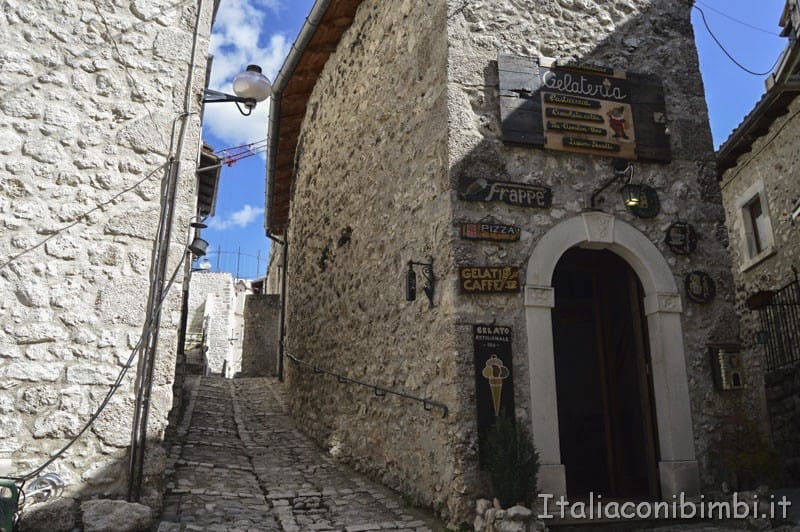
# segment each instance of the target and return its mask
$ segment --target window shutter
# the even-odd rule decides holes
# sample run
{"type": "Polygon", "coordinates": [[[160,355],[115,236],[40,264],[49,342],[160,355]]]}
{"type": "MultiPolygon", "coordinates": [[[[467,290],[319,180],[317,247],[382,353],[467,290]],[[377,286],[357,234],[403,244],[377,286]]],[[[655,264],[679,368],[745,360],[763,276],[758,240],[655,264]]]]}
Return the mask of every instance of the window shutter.
{"type": "Polygon", "coordinates": [[[539,92],[541,85],[538,59],[502,54],[498,54],[498,62],[501,126],[503,142],[543,147],[545,143],[545,139],[541,105],[541,96],[539,92]]]}
{"type": "Polygon", "coordinates": [[[666,163],[671,162],[670,136],[667,132],[667,118],[663,86],[659,78],[654,75],[632,73],[628,72],[627,76],[629,81],[636,139],[637,155],[640,160],[646,160],[666,163]]]}

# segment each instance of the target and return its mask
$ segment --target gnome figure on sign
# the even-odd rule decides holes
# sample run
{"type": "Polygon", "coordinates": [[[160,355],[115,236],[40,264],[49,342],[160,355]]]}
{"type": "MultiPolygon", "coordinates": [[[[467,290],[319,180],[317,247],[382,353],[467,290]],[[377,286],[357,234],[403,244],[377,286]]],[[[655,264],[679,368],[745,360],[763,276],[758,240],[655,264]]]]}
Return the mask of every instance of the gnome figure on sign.
{"type": "Polygon", "coordinates": [[[614,138],[620,138],[628,140],[629,138],[626,133],[627,125],[624,114],[625,109],[623,105],[612,109],[607,114],[609,120],[609,124],[614,133],[614,138]]]}

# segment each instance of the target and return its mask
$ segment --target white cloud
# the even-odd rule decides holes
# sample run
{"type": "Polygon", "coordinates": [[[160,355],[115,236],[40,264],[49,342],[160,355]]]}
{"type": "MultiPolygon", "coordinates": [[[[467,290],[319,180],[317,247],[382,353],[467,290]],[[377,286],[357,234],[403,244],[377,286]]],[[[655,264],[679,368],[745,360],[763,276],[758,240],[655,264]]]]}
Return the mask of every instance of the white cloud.
{"type": "Polygon", "coordinates": [[[256,207],[246,204],[241,209],[221,218],[214,217],[208,220],[208,224],[210,228],[218,230],[225,230],[234,227],[244,228],[262,215],[265,210],[263,207],[256,207]]]}
{"type": "MultiPolygon", "coordinates": [[[[277,34],[267,37],[261,30],[270,11],[275,12],[283,8],[282,0],[222,0],[211,37],[210,52],[214,57],[209,80],[209,88],[232,94],[231,84],[234,77],[249,64],[259,65],[268,78],[273,81],[291,46],[285,35],[277,34]]],[[[213,146],[217,149],[256,142],[267,137],[269,99],[258,104],[250,116],[242,116],[234,103],[224,103],[205,105],[204,129],[223,142],[226,146],[213,146]]]]}

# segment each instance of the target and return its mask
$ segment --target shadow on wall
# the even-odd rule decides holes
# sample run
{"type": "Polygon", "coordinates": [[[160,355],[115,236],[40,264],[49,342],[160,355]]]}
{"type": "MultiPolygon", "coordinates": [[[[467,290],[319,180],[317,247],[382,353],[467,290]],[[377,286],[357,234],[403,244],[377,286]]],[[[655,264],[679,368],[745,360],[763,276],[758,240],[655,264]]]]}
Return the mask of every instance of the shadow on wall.
{"type": "MultiPolygon", "coordinates": [[[[75,530],[93,529],[114,530],[147,530],[157,513],[147,505],[128,503],[118,495],[126,491],[129,462],[127,455],[90,471],[91,480],[86,480],[86,473],[80,480],[88,486],[71,492],[67,485],[64,492],[44,490],[46,495],[38,495],[31,490],[37,486],[34,478],[24,486],[26,500],[20,497],[20,503],[24,503],[19,514],[19,532],[71,532],[75,530]]],[[[144,473],[147,483],[153,484],[152,480],[162,475],[166,456],[161,456],[157,464],[152,460],[146,464],[144,473]]],[[[149,441],[148,447],[158,446],[161,442],[149,441]]]]}
{"type": "MultiPolygon", "coordinates": [[[[719,444],[719,433],[725,426],[716,421],[736,403],[746,402],[750,410],[761,411],[759,397],[760,377],[754,357],[750,357],[753,386],[734,401],[714,391],[706,344],[738,339],[738,322],[732,305],[734,289],[727,252],[727,236],[702,83],[697,67],[697,54],[681,36],[692,35],[688,10],[665,11],[663,7],[651,6],[585,53],[579,55],[569,41],[556,46],[550,55],[564,55],[579,63],[593,64],[628,71],[631,96],[648,105],[634,91],[643,91],[636,74],[655,74],[663,84],[672,161],[660,163],[620,155],[646,136],[635,137],[633,128],[617,132],[614,113],[554,102],[543,112],[539,85],[528,93],[525,86],[502,87],[498,74],[498,62],[493,60],[484,68],[482,85],[474,79],[457,79],[464,93],[461,101],[469,102],[474,123],[460,119],[461,128],[451,132],[451,145],[472,144],[451,167],[450,178],[456,223],[474,223],[491,214],[500,223],[521,226],[528,244],[502,245],[455,240],[455,267],[474,266],[480,252],[503,252],[503,265],[519,266],[522,280],[532,246],[550,229],[564,219],[590,210],[591,194],[612,176],[613,157],[632,159],[637,171],[635,181],[655,188],[662,203],[661,213],[653,219],[637,218],[626,209],[618,192],[620,181],[598,197],[598,208],[627,222],[646,235],[668,261],[680,287],[685,273],[698,268],[708,271],[716,281],[718,296],[714,303],[700,308],[683,297],[684,342],[695,433],[695,445],[704,485],[717,487],[728,475],[729,466],[709,451],[719,444]],[[593,138],[589,126],[577,133],[567,129],[579,113],[595,114],[600,126],[609,123],[607,137],[593,137],[622,147],[620,154],[610,151],[604,156],[543,149],[545,135],[548,145],[570,143],[570,137],[593,138]],[[689,221],[705,238],[705,246],[688,257],[676,257],[664,244],[664,228],[678,220],[689,221]],[[520,203],[498,201],[496,182],[542,186],[552,190],[552,208],[526,208],[520,203]],[[522,129],[522,136],[531,134],[530,121],[542,119],[540,141],[502,139],[507,127],[522,129]],[[509,87],[518,99],[517,110],[498,113],[508,101],[509,87]],[[576,114],[559,117],[546,113],[558,107],[576,114]],[[702,399],[711,395],[715,398],[712,406],[702,399]],[[519,105],[524,99],[533,105],[519,105]]],[[[512,314],[504,304],[477,305],[479,296],[466,296],[459,320],[465,323],[488,322],[487,316],[518,329],[514,345],[514,367],[528,372],[524,313],[512,314]]],[[[517,405],[528,406],[527,375],[522,374],[515,392],[517,405]]],[[[581,72],[574,70],[575,98],[593,99],[580,91],[581,72]]],[[[473,404],[461,404],[462,408],[475,410],[473,404]]],[[[471,16],[479,21],[479,11],[471,16]]],[[[590,81],[593,72],[584,75],[590,81]]]]}
{"type": "Polygon", "coordinates": [[[243,313],[244,329],[242,347],[242,354],[241,377],[274,377],[278,375],[279,332],[281,305],[281,299],[279,295],[269,295],[254,294],[246,296],[243,313]]]}
{"type": "MultiPolygon", "coordinates": [[[[129,504],[121,496],[128,491],[128,472],[130,465],[129,449],[120,450],[118,458],[108,460],[83,475],[79,481],[85,486],[72,492],[68,484],[63,491],[55,490],[53,497],[29,496],[19,516],[19,532],[70,532],[76,529],[82,530],[92,524],[106,530],[146,530],[161,511],[163,493],[154,493],[153,489],[163,489],[171,444],[176,440],[178,427],[183,420],[196,375],[187,374],[179,361],[175,376],[173,406],[170,412],[164,441],[149,440],[147,446],[149,459],[145,464],[141,504],[129,504]]],[[[25,485],[26,492],[36,487],[34,478],[25,485]]],[[[58,467],[47,468],[45,473],[58,467]]]]}
{"type": "MultiPolygon", "coordinates": [[[[713,387],[706,343],[734,340],[738,334],[732,303],[733,283],[725,250],[727,239],[704,95],[693,44],[688,7],[664,0],[650,5],[586,52],[585,42],[555,37],[556,32],[585,35],[593,20],[553,18],[564,28],[545,28],[535,38],[553,45],[538,51],[550,56],[566,56],[631,72],[655,74],[663,81],[673,161],[669,164],[637,163],[636,179],[654,188],[662,201],[662,213],[650,221],[631,216],[610,187],[598,202],[600,208],[626,221],[645,234],[671,264],[678,285],[683,285],[682,275],[698,266],[710,271],[718,285],[717,301],[701,308],[684,299],[684,342],[694,420],[696,449],[705,483],[715,483],[714,464],[709,464],[714,429],[705,423],[711,414],[724,412],[731,406],[713,387]],[[692,257],[675,257],[663,244],[665,227],[680,218],[693,224],[706,241],[692,257]]],[[[503,257],[502,264],[524,268],[536,242],[561,220],[589,210],[591,193],[612,175],[612,158],[512,146],[501,141],[500,98],[497,58],[479,57],[484,71],[475,71],[476,53],[482,54],[489,36],[462,56],[456,43],[449,59],[466,63],[451,68],[450,99],[468,108],[450,119],[450,149],[453,160],[449,175],[450,195],[454,202],[454,223],[475,222],[489,215],[523,228],[523,241],[513,245],[468,242],[455,238],[452,268],[471,266],[484,257],[503,257]],[[490,180],[546,186],[553,191],[552,209],[530,209],[501,202],[463,201],[464,196],[480,192],[490,180]]],[[[337,286],[337,276],[346,265],[343,260],[336,269],[320,267],[313,277],[292,280],[298,303],[291,306],[292,345],[315,365],[359,368],[363,373],[351,376],[378,383],[382,376],[368,366],[381,346],[394,343],[391,336],[373,341],[376,315],[390,322],[398,308],[386,307],[369,283],[346,284],[338,300],[358,303],[362,312],[350,315],[358,330],[340,331],[334,323],[320,323],[315,298],[303,295],[324,293],[322,287],[337,286]],[[347,337],[361,335],[356,346],[347,337]]],[[[339,445],[347,453],[374,430],[393,442],[394,431],[402,435],[405,404],[398,401],[389,423],[381,415],[391,407],[372,408],[377,399],[331,389],[342,385],[307,374],[293,377],[295,397],[303,399],[302,406],[293,401],[293,410],[308,418],[301,426],[322,444],[339,445]],[[352,441],[327,441],[331,434],[341,434],[352,441]]],[[[524,342],[526,324],[522,296],[458,295],[457,323],[486,323],[492,320],[515,327],[514,366],[520,370],[515,401],[521,413],[530,405],[526,383],[527,347],[524,342]]],[[[430,430],[441,433],[449,448],[430,452],[459,454],[461,474],[472,479],[478,467],[475,384],[469,363],[457,367],[449,384],[465,391],[451,407],[451,417],[434,423],[430,430]],[[467,444],[457,438],[466,433],[467,444]]],[[[418,494],[412,475],[421,473],[402,469],[409,461],[387,444],[368,447],[351,463],[403,491],[438,505],[435,493],[418,494]]],[[[470,492],[448,491],[445,511],[453,520],[471,520],[472,500],[483,488],[472,483],[470,492]]],[[[462,39],[469,41],[474,33],[495,31],[483,12],[485,2],[463,6],[462,39]]],[[[305,249],[326,249],[325,241],[336,242],[335,226],[308,231],[305,249]]],[[[385,167],[349,167],[349,178],[386,176],[385,167]]],[[[527,34],[505,48],[522,55],[531,50],[527,34]]],[[[411,372],[429,367],[414,349],[408,349],[411,372]]],[[[471,360],[471,340],[458,338],[462,358],[471,360]]],[[[533,113],[523,110],[509,116],[506,121],[525,123],[533,113]]],[[[399,264],[383,264],[388,278],[401,279],[399,264]]],[[[354,200],[330,187],[331,204],[354,200]]],[[[408,245],[408,235],[396,234],[393,245],[396,250],[408,245]]],[[[743,393],[757,408],[758,385],[743,393]]],[[[454,290],[456,273],[451,269],[442,285],[454,290]]],[[[314,260],[311,254],[298,250],[294,260],[314,260]]],[[[541,3],[539,10],[561,9],[556,2],[541,3]]],[[[395,375],[395,382],[414,382],[408,375],[395,375]]],[[[330,147],[346,154],[353,146],[330,147]]],[[[393,205],[396,214],[403,214],[402,205],[393,205]]],[[[431,475],[441,478],[444,471],[431,470],[431,475]]],[[[359,158],[351,157],[349,165],[358,165],[359,158]]],[[[322,172],[333,163],[323,160],[322,172]]],[[[416,394],[423,384],[408,390],[416,394]]],[[[299,213],[292,210],[295,226],[299,213]]]]}

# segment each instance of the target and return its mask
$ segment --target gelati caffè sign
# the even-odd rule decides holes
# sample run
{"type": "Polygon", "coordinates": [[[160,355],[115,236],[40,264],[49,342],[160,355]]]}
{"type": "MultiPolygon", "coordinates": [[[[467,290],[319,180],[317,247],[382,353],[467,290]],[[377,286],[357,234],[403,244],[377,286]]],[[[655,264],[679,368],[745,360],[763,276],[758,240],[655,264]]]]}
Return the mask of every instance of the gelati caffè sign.
{"type": "Polygon", "coordinates": [[[484,294],[493,293],[515,293],[520,291],[520,275],[519,268],[510,266],[472,266],[459,268],[459,273],[460,285],[462,293],[480,293],[484,294]]]}

